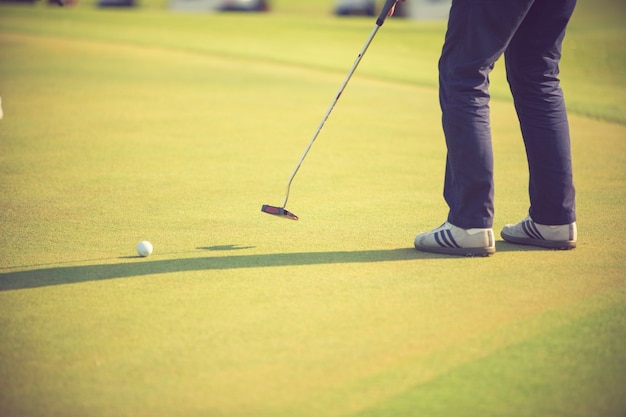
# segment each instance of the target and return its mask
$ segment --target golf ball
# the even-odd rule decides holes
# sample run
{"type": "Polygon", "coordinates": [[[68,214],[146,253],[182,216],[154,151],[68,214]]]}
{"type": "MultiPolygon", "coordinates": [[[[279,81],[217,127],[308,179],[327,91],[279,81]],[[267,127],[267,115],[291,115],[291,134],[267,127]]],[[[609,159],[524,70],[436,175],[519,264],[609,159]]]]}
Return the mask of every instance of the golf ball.
{"type": "Polygon", "coordinates": [[[149,256],[152,252],[153,248],[152,244],[148,241],[142,241],[140,242],[139,242],[136,248],[137,252],[141,257],[145,257],[149,256]]]}

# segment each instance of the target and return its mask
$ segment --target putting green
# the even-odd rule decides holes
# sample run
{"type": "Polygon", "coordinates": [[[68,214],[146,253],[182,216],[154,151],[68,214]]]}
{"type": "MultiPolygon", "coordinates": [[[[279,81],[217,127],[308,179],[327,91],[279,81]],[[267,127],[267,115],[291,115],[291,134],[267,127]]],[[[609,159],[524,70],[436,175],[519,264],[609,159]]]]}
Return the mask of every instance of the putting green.
{"type": "MultiPolygon", "coordinates": [[[[412,250],[414,234],[441,224],[446,212],[441,189],[445,153],[436,90],[436,62],[446,24],[390,20],[379,33],[294,181],[288,208],[302,219],[296,223],[260,213],[261,204],[281,204],[288,177],[374,23],[371,19],[337,19],[325,12],[331,3],[277,2],[275,12],[265,15],[188,15],[168,12],[157,2],[137,11],[104,11],[83,4],[75,8],[0,6],[0,89],[5,117],[0,122],[0,362],[0,414],[14,416],[455,416],[622,415],[624,411],[626,312],[624,233],[625,169],[624,31],[615,17],[623,6],[606,0],[600,9],[581,3],[568,34],[562,72],[571,121],[580,232],[578,249],[564,253],[497,243],[497,254],[487,259],[452,258],[412,250]],[[133,248],[144,238],[154,244],[153,256],[138,259],[133,248]],[[604,62],[596,75],[590,75],[591,62],[604,62]]],[[[526,164],[516,119],[500,63],[493,74],[492,124],[496,160],[496,229],[524,217],[528,206],[526,164]]]]}

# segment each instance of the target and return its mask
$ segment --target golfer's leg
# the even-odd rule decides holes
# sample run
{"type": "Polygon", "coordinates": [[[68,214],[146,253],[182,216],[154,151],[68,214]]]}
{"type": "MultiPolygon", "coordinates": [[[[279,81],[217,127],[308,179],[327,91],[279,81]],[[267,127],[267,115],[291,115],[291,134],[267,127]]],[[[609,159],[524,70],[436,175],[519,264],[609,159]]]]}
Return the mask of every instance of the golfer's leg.
{"type": "Polygon", "coordinates": [[[571,223],[576,220],[575,207],[575,191],[573,186],[569,126],[563,95],[558,77],[562,43],[566,27],[575,7],[576,0],[551,0],[549,1],[537,1],[531,8],[512,40],[505,54],[507,74],[519,119],[527,153],[530,174],[529,189],[531,203],[530,214],[534,221],[541,224],[558,225],[571,223]]]}
{"type": "Polygon", "coordinates": [[[447,32],[439,64],[440,98],[443,128],[448,149],[444,190],[444,197],[450,209],[448,221],[461,228],[492,228],[494,212],[493,158],[489,114],[489,74],[495,62],[502,54],[534,0],[503,1],[499,0],[454,0],[451,7],[447,32]]]}

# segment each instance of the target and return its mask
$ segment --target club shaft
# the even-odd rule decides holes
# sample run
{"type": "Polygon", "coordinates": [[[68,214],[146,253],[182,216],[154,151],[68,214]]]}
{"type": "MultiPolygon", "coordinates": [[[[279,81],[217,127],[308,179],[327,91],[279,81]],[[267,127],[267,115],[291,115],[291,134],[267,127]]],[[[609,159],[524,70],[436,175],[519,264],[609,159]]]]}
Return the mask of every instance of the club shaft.
{"type": "Polygon", "coordinates": [[[355,71],[381,25],[377,23],[371,32],[367,40],[358,55],[329,107],[323,117],[304,152],[295,167],[288,181],[287,185],[286,194],[283,202],[282,207],[286,207],[289,196],[291,185],[301,165],[316,139],[343,92],[345,88],[355,71]]]}

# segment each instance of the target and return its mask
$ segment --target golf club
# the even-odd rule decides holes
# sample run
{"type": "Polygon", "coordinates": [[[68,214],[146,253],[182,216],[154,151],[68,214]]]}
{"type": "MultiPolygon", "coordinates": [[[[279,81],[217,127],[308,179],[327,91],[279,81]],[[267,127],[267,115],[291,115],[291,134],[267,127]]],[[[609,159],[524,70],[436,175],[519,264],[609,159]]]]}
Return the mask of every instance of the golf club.
{"type": "Polygon", "coordinates": [[[298,216],[290,212],[285,209],[288,200],[292,182],[301,165],[321,130],[342,93],[372,41],[378,30],[383,24],[387,16],[395,5],[398,0],[386,0],[374,27],[340,87],[332,102],[314,133],[312,138],[294,169],[288,181],[287,185],[286,194],[281,207],[266,205],[262,205],[262,211],[266,213],[293,220],[298,220],[298,216]]]}

